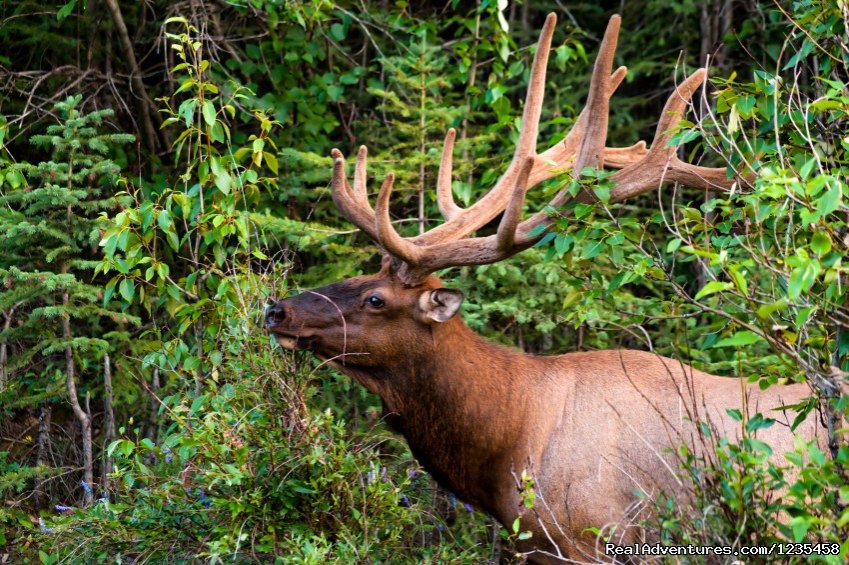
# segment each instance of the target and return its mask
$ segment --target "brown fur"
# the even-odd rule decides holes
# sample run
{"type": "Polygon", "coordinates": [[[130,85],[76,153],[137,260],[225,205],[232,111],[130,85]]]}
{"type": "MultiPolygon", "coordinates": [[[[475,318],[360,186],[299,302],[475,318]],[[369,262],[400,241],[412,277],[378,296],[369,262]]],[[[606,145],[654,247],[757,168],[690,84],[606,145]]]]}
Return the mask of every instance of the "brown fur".
{"type": "MultiPolygon", "coordinates": [[[[559,551],[573,560],[594,556],[596,539],[587,529],[616,525],[613,538],[623,543],[635,541],[641,533],[632,526],[640,503],[635,489],[653,498],[661,493],[685,495],[686,488],[677,477],[678,464],[670,451],[683,442],[699,449],[694,420],[708,421],[720,434],[739,438],[742,427],[725,413],[727,408],[742,408],[745,389],[749,413],[761,412],[779,422],[758,434],[779,454],[792,449],[793,435],[788,429],[794,415],[775,409],[798,402],[810,394],[805,385],[774,386],[766,391],[743,386],[738,379],[713,376],[648,352],[615,350],[537,357],[492,344],[470,330],[458,315],[440,323],[426,319],[419,296],[443,286],[434,276],[410,288],[397,281],[387,267],[377,275],[357,277],[278,302],[269,311],[268,325],[285,347],[310,350],[382,397],[389,422],[403,434],[415,456],[442,485],[489,513],[509,528],[521,509],[517,478],[524,469],[535,478],[538,500],[533,515],[524,509],[522,527],[534,534],[522,549],[532,551],[531,558],[542,563],[559,551]],[[386,304],[372,309],[365,301],[376,293],[386,304]]],[[[814,415],[796,431],[807,438],[825,435],[814,415]]]]}

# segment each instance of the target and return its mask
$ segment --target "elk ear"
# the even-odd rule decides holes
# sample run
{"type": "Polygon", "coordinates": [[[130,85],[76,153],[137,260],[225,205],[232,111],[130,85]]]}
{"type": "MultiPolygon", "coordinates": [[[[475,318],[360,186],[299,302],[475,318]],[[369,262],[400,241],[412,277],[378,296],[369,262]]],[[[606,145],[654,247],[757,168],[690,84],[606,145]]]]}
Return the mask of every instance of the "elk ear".
{"type": "Polygon", "coordinates": [[[435,322],[444,322],[448,320],[456,314],[464,299],[464,295],[462,291],[453,289],[441,288],[423,292],[419,298],[419,305],[420,315],[426,323],[435,322]]]}

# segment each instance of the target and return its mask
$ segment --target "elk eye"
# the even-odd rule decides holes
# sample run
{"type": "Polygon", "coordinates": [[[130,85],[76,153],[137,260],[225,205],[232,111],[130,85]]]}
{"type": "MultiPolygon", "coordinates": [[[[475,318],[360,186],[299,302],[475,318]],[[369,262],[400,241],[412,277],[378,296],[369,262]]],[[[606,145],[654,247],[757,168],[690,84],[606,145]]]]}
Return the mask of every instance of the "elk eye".
{"type": "Polygon", "coordinates": [[[377,295],[371,295],[365,300],[369,305],[374,308],[381,308],[385,304],[384,300],[377,295]]]}

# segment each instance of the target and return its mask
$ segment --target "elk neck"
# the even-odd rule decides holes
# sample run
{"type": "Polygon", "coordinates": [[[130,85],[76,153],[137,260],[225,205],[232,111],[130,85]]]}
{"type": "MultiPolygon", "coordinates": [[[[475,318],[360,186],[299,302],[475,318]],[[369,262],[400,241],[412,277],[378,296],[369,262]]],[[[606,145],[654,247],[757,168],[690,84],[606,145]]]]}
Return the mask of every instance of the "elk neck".
{"type": "MultiPolygon", "coordinates": [[[[509,348],[491,343],[471,330],[458,315],[443,323],[431,325],[430,343],[419,343],[405,358],[372,371],[367,386],[383,398],[386,422],[404,436],[414,455],[441,484],[462,498],[496,515],[501,510],[491,506],[496,494],[503,491],[515,492],[511,470],[521,471],[522,462],[507,458],[517,452],[515,446],[526,440],[525,423],[532,408],[535,371],[529,366],[539,363],[540,359],[509,348]],[[504,484],[493,484],[496,477],[504,484]]],[[[365,384],[364,374],[358,379],[365,384]]]]}

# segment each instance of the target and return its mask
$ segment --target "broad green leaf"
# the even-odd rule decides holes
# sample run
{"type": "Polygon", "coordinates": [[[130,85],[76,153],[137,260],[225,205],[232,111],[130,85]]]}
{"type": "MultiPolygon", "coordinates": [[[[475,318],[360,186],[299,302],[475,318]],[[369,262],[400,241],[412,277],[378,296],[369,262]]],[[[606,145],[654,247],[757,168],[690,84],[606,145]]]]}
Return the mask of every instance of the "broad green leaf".
{"type": "Polygon", "coordinates": [[[121,282],[119,286],[119,291],[121,295],[127,302],[131,302],[133,298],[135,289],[133,281],[128,278],[124,278],[121,282]]]}
{"type": "Polygon", "coordinates": [[[748,296],[748,283],[745,274],[740,272],[740,270],[735,266],[729,266],[728,270],[736,287],[739,292],[745,296],[748,296]]]}
{"type": "Polygon", "coordinates": [[[162,230],[166,231],[170,229],[172,224],[172,222],[169,211],[164,209],[158,213],[157,218],[157,223],[162,230]]]}
{"type": "Polygon", "coordinates": [[[715,281],[711,281],[706,284],[696,295],[694,300],[699,300],[704,297],[719,292],[726,290],[733,287],[733,284],[728,282],[715,281]]]}
{"type": "Polygon", "coordinates": [[[830,239],[829,234],[822,230],[818,230],[813,235],[810,245],[812,251],[821,257],[828,254],[832,247],[831,237],[830,239]]]}
{"type": "Polygon", "coordinates": [[[763,337],[749,330],[742,330],[737,332],[732,336],[719,341],[712,346],[713,348],[726,347],[736,347],[750,345],[758,342],[763,341],[763,337]]]}
{"type": "Polygon", "coordinates": [[[827,189],[823,195],[817,199],[817,211],[824,216],[838,209],[840,205],[842,193],[841,186],[841,182],[834,178],[830,178],[827,182],[827,189]]]}
{"type": "Polygon", "coordinates": [[[216,112],[213,103],[208,100],[203,102],[202,113],[205,121],[207,125],[211,126],[215,124],[216,120],[216,112]]]}
{"type": "Polygon", "coordinates": [[[77,3],[77,0],[71,0],[68,2],[57,11],[56,17],[59,22],[63,21],[74,9],[77,3]]]}
{"type": "Polygon", "coordinates": [[[232,179],[229,174],[225,172],[220,173],[215,175],[215,184],[221,192],[225,194],[229,194],[231,190],[232,184],[232,179]]]}
{"type": "Polygon", "coordinates": [[[788,289],[788,297],[791,299],[798,299],[802,292],[806,292],[811,288],[820,272],[820,266],[818,261],[814,260],[806,260],[792,271],[789,278],[788,289]]]}
{"type": "Polygon", "coordinates": [[[678,238],[674,238],[667,243],[666,250],[667,253],[673,253],[682,245],[682,240],[678,238]]]}
{"type": "Polygon", "coordinates": [[[739,422],[742,421],[742,414],[740,410],[738,409],[734,409],[728,408],[730,409],[726,409],[726,413],[734,420],[739,422]]]}

